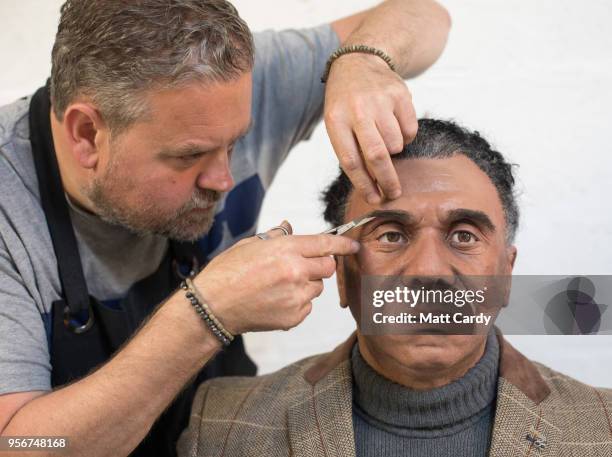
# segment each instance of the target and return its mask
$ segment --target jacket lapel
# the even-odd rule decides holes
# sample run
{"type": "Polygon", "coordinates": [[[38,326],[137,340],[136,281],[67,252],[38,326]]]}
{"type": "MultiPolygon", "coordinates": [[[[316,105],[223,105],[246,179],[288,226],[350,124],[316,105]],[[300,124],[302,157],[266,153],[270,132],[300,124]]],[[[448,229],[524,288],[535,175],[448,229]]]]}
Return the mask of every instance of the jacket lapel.
{"type": "Polygon", "coordinates": [[[347,341],[330,353],[324,356],[320,361],[305,373],[307,391],[298,402],[289,408],[288,417],[288,424],[291,455],[297,457],[355,457],[355,451],[352,416],[352,379],[349,354],[356,339],[354,334],[347,341]]]}
{"type": "Polygon", "coordinates": [[[552,421],[550,415],[542,404],[536,404],[518,388],[505,379],[500,377],[498,386],[497,403],[489,457],[507,457],[511,456],[542,457],[551,457],[559,455],[559,443],[561,439],[561,431],[552,421]]]}
{"type": "Polygon", "coordinates": [[[550,388],[540,374],[535,365],[508,343],[498,330],[498,336],[500,347],[499,381],[497,395],[495,416],[489,457],[527,456],[538,457],[550,457],[559,455],[560,428],[556,427],[547,411],[547,405],[550,400],[550,388]]]}

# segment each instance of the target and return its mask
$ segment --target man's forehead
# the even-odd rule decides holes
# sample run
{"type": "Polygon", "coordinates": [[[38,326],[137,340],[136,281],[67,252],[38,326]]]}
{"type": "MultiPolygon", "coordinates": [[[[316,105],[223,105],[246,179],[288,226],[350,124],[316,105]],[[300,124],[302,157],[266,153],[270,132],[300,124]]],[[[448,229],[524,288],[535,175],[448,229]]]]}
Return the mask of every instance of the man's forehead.
{"type": "Polygon", "coordinates": [[[251,75],[247,74],[237,80],[225,83],[207,84],[194,83],[153,93],[147,95],[147,100],[149,115],[135,126],[147,131],[145,135],[158,145],[168,148],[195,148],[205,149],[222,144],[232,143],[246,134],[251,126],[251,75]]]}
{"type": "Polygon", "coordinates": [[[402,159],[393,161],[402,187],[402,196],[395,200],[386,200],[378,205],[370,205],[356,192],[351,193],[347,209],[346,220],[375,211],[391,211],[408,213],[414,217],[425,211],[434,211],[443,216],[460,208],[483,212],[493,218],[503,218],[503,209],[496,188],[488,176],[472,161],[464,155],[458,154],[448,158],[419,159],[402,159]]]}
{"type": "Polygon", "coordinates": [[[426,158],[395,160],[394,163],[404,192],[411,193],[450,192],[491,190],[495,191],[495,187],[487,175],[471,160],[463,154],[457,154],[447,158],[426,158]]]}

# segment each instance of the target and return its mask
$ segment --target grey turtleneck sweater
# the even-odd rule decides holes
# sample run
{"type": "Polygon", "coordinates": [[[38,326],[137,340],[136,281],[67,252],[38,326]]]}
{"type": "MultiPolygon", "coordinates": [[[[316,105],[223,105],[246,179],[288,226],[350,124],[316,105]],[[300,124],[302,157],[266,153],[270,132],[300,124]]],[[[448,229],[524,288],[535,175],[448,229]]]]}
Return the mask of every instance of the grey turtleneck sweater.
{"type": "Polygon", "coordinates": [[[353,349],[351,360],[354,380],[353,421],[357,457],[381,456],[440,457],[485,457],[488,453],[494,414],[498,372],[499,349],[497,339],[493,332],[488,336],[484,356],[463,377],[445,386],[427,391],[415,391],[390,381],[373,370],[362,358],[357,343],[353,349]]]}

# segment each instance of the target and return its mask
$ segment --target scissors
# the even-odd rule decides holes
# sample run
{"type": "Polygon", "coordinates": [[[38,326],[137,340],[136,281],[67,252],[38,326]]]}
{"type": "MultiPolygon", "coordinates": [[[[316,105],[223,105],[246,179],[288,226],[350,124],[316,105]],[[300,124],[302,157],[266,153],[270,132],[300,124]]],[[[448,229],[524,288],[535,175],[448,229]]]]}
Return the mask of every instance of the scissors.
{"type": "Polygon", "coordinates": [[[342,235],[353,229],[363,225],[375,219],[375,216],[366,216],[368,215],[356,218],[351,221],[347,223],[334,228],[332,228],[321,233],[323,234],[342,235]]]}

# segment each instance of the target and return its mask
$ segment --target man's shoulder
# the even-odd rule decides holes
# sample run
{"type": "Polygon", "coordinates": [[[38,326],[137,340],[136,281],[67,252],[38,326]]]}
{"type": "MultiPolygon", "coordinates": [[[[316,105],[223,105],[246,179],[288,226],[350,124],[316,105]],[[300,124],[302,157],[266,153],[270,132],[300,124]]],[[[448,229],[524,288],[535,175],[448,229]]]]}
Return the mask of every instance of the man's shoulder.
{"type": "Polygon", "coordinates": [[[17,139],[27,139],[29,136],[29,126],[27,117],[29,108],[29,97],[24,97],[14,102],[0,107],[0,147],[17,139]]]}
{"type": "Polygon", "coordinates": [[[29,120],[28,114],[29,110],[30,97],[24,97],[8,105],[0,106],[0,184],[11,189],[11,193],[15,195],[19,194],[18,190],[23,188],[37,196],[38,192],[34,166],[31,151],[29,120]]]}
{"type": "Polygon", "coordinates": [[[14,227],[19,226],[25,221],[30,224],[37,224],[42,221],[43,216],[40,202],[38,185],[30,140],[29,113],[29,106],[31,97],[24,97],[8,105],[0,106],[0,206],[3,218],[14,220],[9,224],[14,227]]]}
{"type": "Polygon", "coordinates": [[[568,375],[553,369],[539,362],[533,362],[540,374],[551,390],[551,399],[557,401],[561,401],[567,405],[569,403],[576,406],[580,406],[582,404],[591,402],[594,397],[599,398],[603,401],[612,402],[612,389],[608,388],[595,387],[578,380],[568,375]]]}
{"type": "Polygon", "coordinates": [[[585,446],[590,447],[591,451],[599,450],[603,454],[591,454],[595,455],[611,455],[607,453],[612,450],[612,442],[609,437],[612,432],[612,389],[594,387],[539,363],[535,363],[540,373],[550,389],[550,394],[538,407],[542,415],[552,428],[559,434],[565,448],[575,450],[576,454],[571,455],[583,455],[585,446]]]}
{"type": "Polygon", "coordinates": [[[304,373],[322,356],[314,356],[299,361],[270,374],[254,377],[228,377],[216,378],[200,385],[193,401],[189,426],[183,433],[178,444],[179,456],[198,456],[198,449],[207,449],[207,455],[284,455],[289,447],[288,436],[288,413],[292,406],[300,403],[312,395],[312,386],[304,379],[304,373]]]}
{"type": "MultiPolygon", "coordinates": [[[[293,45],[292,40],[304,40],[312,45],[313,40],[329,40],[333,41],[335,45],[339,44],[337,36],[333,28],[329,22],[312,27],[304,28],[291,28],[279,30],[271,29],[267,29],[253,32],[253,40],[257,52],[268,47],[289,46],[293,45]]],[[[256,58],[259,57],[256,51],[256,58]]]]}

